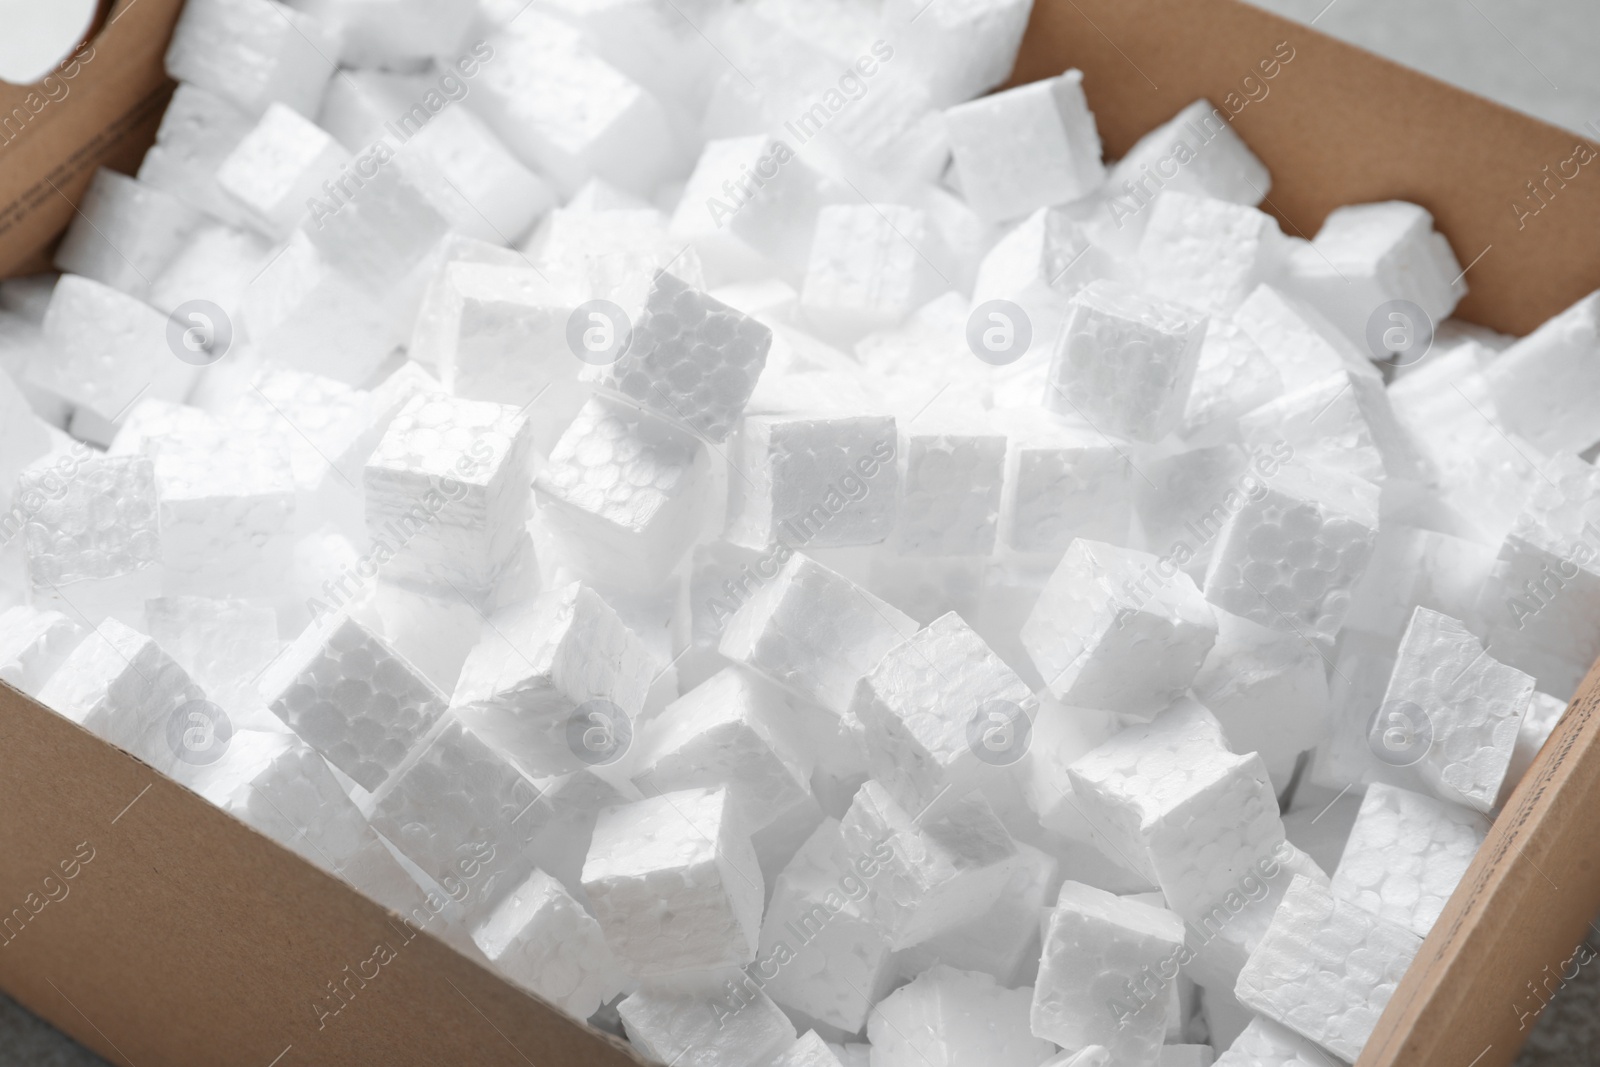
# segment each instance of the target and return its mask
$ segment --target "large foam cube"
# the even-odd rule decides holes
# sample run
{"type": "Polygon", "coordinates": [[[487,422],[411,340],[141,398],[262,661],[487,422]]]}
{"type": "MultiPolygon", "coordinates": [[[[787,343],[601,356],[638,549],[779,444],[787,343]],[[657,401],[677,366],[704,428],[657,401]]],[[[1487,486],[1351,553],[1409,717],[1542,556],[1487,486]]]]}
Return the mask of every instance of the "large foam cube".
{"type": "Polygon", "coordinates": [[[500,973],[578,1019],[586,1019],[620,991],[622,980],[598,923],[562,885],[543,870],[537,870],[503,900],[472,934],[475,943],[500,973]]]}
{"type": "Polygon", "coordinates": [[[902,556],[988,556],[993,550],[997,537],[1007,443],[1003,431],[978,420],[954,418],[943,420],[929,418],[900,426],[897,462],[899,466],[899,496],[892,545],[902,556]]]}
{"type": "Polygon", "coordinates": [[[284,104],[270,104],[256,126],[241,140],[217,168],[217,183],[239,204],[249,222],[262,234],[276,240],[285,239],[306,214],[308,202],[323,195],[323,183],[332,181],[354,160],[352,154],[312,121],[284,104]]]}
{"type": "Polygon", "coordinates": [[[763,881],[748,834],[725,789],[693,789],[664,794],[601,813],[583,871],[583,886],[615,957],[631,975],[644,976],[749,963],[755,956],[762,912],[763,881]]]}
{"type": "Polygon", "coordinates": [[[1356,1060],[1399,982],[1421,947],[1421,939],[1405,928],[1340,898],[1306,878],[1297,877],[1284,897],[1265,937],[1251,956],[1235,987],[1235,994],[1245,1007],[1300,1034],[1348,1062],[1356,1060]]]}
{"type": "Polygon", "coordinates": [[[1132,472],[1127,445],[1088,428],[1040,411],[1003,411],[996,418],[1005,418],[1009,436],[1001,509],[1000,542],[1014,552],[1058,557],[1075,538],[1086,538],[1116,543],[1126,539],[1133,506],[1132,472]]]}
{"type": "Polygon", "coordinates": [[[60,609],[89,615],[91,624],[110,611],[135,612],[144,599],[158,594],[161,580],[161,534],[154,464],[144,456],[100,456],[92,454],[63,469],[37,464],[19,478],[17,498],[24,503],[38,502],[26,512],[21,544],[36,607],[58,600],[60,609]]]}
{"type": "Polygon", "coordinates": [[[1104,179],[1100,137],[1082,91],[1082,71],[1070,70],[1055,78],[1038,81],[953,107],[945,112],[945,121],[963,191],[971,207],[985,220],[996,221],[1021,217],[1041,207],[1077,199],[1093,191],[1104,179]]]}
{"type": "Polygon", "coordinates": [[[1029,1028],[1031,989],[1004,989],[991,976],[941,965],[930,968],[880,1002],[868,1026],[873,1062],[888,1067],[914,1067],[919,1064],[985,1063],[1001,1067],[1038,1067],[1054,1050],[1051,1042],[1034,1035],[1029,1028]]]}
{"type": "Polygon", "coordinates": [[[1169,562],[1165,564],[1149,553],[1081,539],[1072,542],[1048,581],[1021,631],[1022,643],[1053,694],[1067,705],[1104,709],[1148,718],[1166,707],[1189,686],[1217,637],[1216,617],[1190,578],[1169,562]],[[1151,649],[1162,650],[1152,659],[1151,649]]]}
{"type": "Polygon", "coordinates": [[[769,1063],[773,1057],[788,1050],[797,1040],[793,1022],[759,989],[752,989],[738,997],[704,995],[693,992],[682,993],[645,988],[620,1001],[617,1009],[630,1041],[639,1051],[661,1063],[695,1063],[704,1067],[735,1067],[769,1063]]]}
{"type": "Polygon", "coordinates": [[[368,791],[376,790],[398,768],[415,745],[445,713],[445,696],[365,626],[347,615],[335,613],[305,629],[258,679],[258,688],[271,710],[331,763],[368,791]]]}

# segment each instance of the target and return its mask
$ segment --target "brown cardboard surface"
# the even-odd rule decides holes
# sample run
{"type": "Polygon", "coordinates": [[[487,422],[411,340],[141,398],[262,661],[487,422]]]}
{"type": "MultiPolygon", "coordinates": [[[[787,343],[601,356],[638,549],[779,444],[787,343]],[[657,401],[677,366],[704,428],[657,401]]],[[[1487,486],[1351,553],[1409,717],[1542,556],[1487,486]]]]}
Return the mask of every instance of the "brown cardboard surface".
{"type": "Polygon", "coordinates": [[[172,89],[162,64],[168,38],[183,0],[117,0],[98,33],[76,53],[71,65],[30,88],[0,84],[0,278],[46,268],[49,250],[73,216],[74,208],[96,168],[103,166],[133,174],[152,140],[172,89]]]}
{"type": "Polygon", "coordinates": [[[1236,0],[1038,0],[1013,79],[1024,83],[1078,66],[1110,159],[1120,157],[1138,137],[1201,95],[1231,111],[1225,100],[1246,101],[1232,125],[1270,168],[1273,186],[1263,207],[1276,214],[1287,233],[1312,237],[1329,211],[1344,204],[1403,198],[1429,208],[1464,268],[1471,291],[1457,312],[1464,318],[1519,336],[1600,286],[1600,159],[1568,169],[1570,181],[1555,173],[1582,139],[1236,0]],[[1546,180],[1545,166],[1553,172],[1541,211],[1520,221],[1513,203],[1538,207],[1525,183],[1546,180]],[[1272,59],[1279,42],[1288,42],[1295,56],[1265,80],[1258,64],[1272,59]]]}
{"type": "Polygon", "coordinates": [[[151,1067],[193,1067],[204,1064],[352,1067],[453,1064],[630,1067],[641,1062],[630,1051],[511,986],[425,932],[418,933],[366,898],[139,762],[4,685],[0,685],[0,965],[0,985],[31,1009],[114,1063],[151,1067]],[[330,981],[351,993],[344,1008],[324,1019],[313,1005],[332,1003],[330,981]],[[395,958],[374,967],[378,946],[387,946],[395,958]]]}

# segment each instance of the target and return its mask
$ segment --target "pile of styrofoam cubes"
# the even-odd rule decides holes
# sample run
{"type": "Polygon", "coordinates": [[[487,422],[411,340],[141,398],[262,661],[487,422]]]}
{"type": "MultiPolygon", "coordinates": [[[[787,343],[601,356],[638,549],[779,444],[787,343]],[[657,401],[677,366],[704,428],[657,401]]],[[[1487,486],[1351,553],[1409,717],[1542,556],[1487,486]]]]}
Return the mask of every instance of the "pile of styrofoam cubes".
{"type": "MultiPolygon", "coordinates": [[[[1469,273],[1421,206],[1389,201],[1335,210],[1310,240],[1262,211],[1270,175],[1230,124],[1234,108],[1198,100],[1108,163],[1077,71],[1001,92],[1029,15],[1029,0],[481,0],[189,0],[166,61],[179,86],[137,178],[98,173],[49,275],[0,286],[0,676],[532,992],[666,1063],[710,1067],[1322,1064],[1351,1061],[1600,644],[1600,476],[1583,455],[1600,441],[1600,351],[1593,296],[1518,342],[1450,318],[1469,273]]],[[[1294,64],[1287,43],[1260,60],[1267,79],[1294,64]]]]}

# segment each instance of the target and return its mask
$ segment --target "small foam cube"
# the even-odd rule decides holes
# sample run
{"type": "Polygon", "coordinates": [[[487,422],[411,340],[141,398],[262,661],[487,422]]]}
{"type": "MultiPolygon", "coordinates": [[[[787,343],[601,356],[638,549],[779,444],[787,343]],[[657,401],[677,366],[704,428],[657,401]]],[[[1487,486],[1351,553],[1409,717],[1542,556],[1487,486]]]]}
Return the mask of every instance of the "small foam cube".
{"type": "Polygon", "coordinates": [[[1600,378],[1590,356],[1600,339],[1600,293],[1592,293],[1541,325],[1538,329],[1513,345],[1484,370],[1484,385],[1493,399],[1498,418],[1510,430],[1528,439],[1540,450],[1548,452],[1583,452],[1600,440],[1600,414],[1583,400],[1600,387],[1600,378]]]}
{"type": "Polygon", "coordinates": [[[452,198],[458,196],[435,168],[418,163],[413,157],[402,156],[366,175],[359,166],[354,169],[362,184],[352,193],[323,199],[309,209],[313,219],[301,230],[329,268],[367,295],[394,298],[393,290],[429,259],[453,225],[452,198]]]}
{"type": "Polygon", "coordinates": [[[445,697],[364,625],[349,616],[336,613],[309,626],[262,675],[257,686],[271,710],[328,761],[368,791],[377,790],[401,764],[409,752],[445,712],[445,697]]]}
{"type": "Polygon", "coordinates": [[[554,1004],[576,1019],[585,1020],[620,991],[621,979],[598,924],[558,881],[542,870],[537,870],[507,896],[472,934],[474,941],[497,970],[524,988],[554,1004]]]}
{"type": "Polygon", "coordinates": [[[809,766],[784,735],[784,718],[790,713],[782,694],[761,679],[732,667],[724,669],[672,702],[651,720],[642,743],[634,780],[648,795],[697,787],[724,785],[752,831],[761,829],[809,796],[809,766]]]}
{"type": "Polygon", "coordinates": [[[1031,1027],[1034,1034],[1072,1049],[1098,1044],[1131,1063],[1152,1062],[1162,1044],[1166,1026],[1167,987],[1176,979],[1178,958],[1183,950],[1183,921],[1171,912],[1117,896],[1079,882],[1065,882],[1047,927],[1040,969],[1033,991],[1031,1027]]]}
{"type": "Polygon", "coordinates": [[[275,240],[285,239],[306,214],[308,201],[323,194],[323,183],[334,179],[355,157],[312,121],[290,107],[275,103],[269,105],[256,126],[240,141],[217,168],[217,183],[239,203],[251,225],[264,235],[275,240]]]}
{"type": "Polygon", "coordinates": [[[1523,717],[1511,763],[1502,786],[1498,806],[1503,807],[1511,793],[1526,774],[1566,710],[1567,702],[1536,691],[1523,717]]]}
{"type": "Polygon", "coordinates": [[[538,774],[560,774],[611,760],[632,735],[632,722],[640,713],[656,671],[651,654],[614,611],[590,586],[573,582],[496,613],[463,664],[451,704],[463,719],[538,774]],[[599,747],[585,747],[580,741],[592,726],[603,732],[599,747]]]}
{"type": "MultiPolygon", "coordinates": [[[[230,327],[237,318],[243,294],[251,282],[267,263],[271,249],[266,240],[256,233],[221,223],[206,222],[198,226],[159,273],[153,276],[147,297],[150,304],[170,316],[186,303],[198,300],[208,301],[221,309],[230,327]]],[[[210,324],[196,317],[193,308],[185,310],[180,322],[187,318],[189,324],[210,327],[209,340],[202,331],[196,339],[208,341],[210,353],[221,351],[217,329],[221,324],[213,312],[210,324]]]]}
{"type": "Polygon", "coordinates": [[[1327,1067],[1328,1055],[1320,1046],[1295,1032],[1267,1018],[1257,1016],[1251,1018],[1249,1023],[1215,1062],[1215,1067],[1327,1067]]]}
{"type": "Polygon", "coordinates": [[[1285,239],[1274,218],[1253,207],[1169,189],[1156,200],[1136,254],[1146,284],[1157,293],[1212,314],[1229,314],[1239,307],[1259,284],[1274,276],[1285,258],[1285,239]]]}
{"type": "Polygon", "coordinates": [[[946,107],[973,99],[1002,83],[1010,72],[1032,7],[1030,0],[994,0],[952,7],[943,11],[920,8],[913,0],[894,0],[886,5],[884,17],[895,33],[896,51],[927,80],[934,107],[946,107]]]}
{"type": "Polygon", "coordinates": [[[183,8],[166,55],[166,70],[175,79],[221,95],[251,115],[260,115],[271,102],[280,102],[307,116],[314,115],[328,81],[335,72],[339,48],[339,31],[315,16],[265,0],[204,0],[183,8]]]}
{"type": "Polygon", "coordinates": [[[971,207],[985,220],[996,221],[1022,217],[1041,207],[1077,199],[1093,191],[1104,179],[1100,138],[1082,91],[1082,71],[1070,70],[1057,77],[1038,81],[953,107],[944,115],[961,187],[971,207]]]}
{"type": "Polygon", "coordinates": [[[711,488],[710,453],[692,433],[622,399],[598,393],[585,404],[551,451],[550,460],[534,480],[542,526],[557,537],[568,559],[589,579],[614,585],[630,581],[638,586],[656,586],[685,555],[704,525],[703,504],[711,488]]]}
{"type": "Polygon", "coordinates": [[[1131,196],[1141,203],[1161,190],[1171,190],[1256,207],[1270,190],[1270,174],[1232,126],[1231,117],[1204,98],[1185,106],[1171,119],[1145,134],[1115,165],[1108,176],[1108,187],[1114,196],[1131,196]]]}
{"type": "Polygon", "coordinates": [[[187,709],[205,701],[205,694],[186,673],[151,637],[109,617],[79,643],[40,690],[39,701],[101,737],[163,770],[173,771],[181,758],[173,740],[175,724],[186,725],[187,709]]]}
{"type": "Polygon", "coordinates": [[[897,462],[899,486],[895,529],[890,544],[900,555],[921,557],[988,556],[993,550],[997,536],[1007,442],[1002,430],[972,420],[931,418],[900,426],[897,462]]]}
{"type": "Polygon", "coordinates": [[[489,242],[516,242],[555,202],[555,195],[546,180],[519,160],[484,120],[465,108],[449,108],[435,114],[403,144],[398,156],[403,166],[431,169],[442,182],[436,202],[458,232],[489,242]]]}
{"type": "Polygon", "coordinates": [[[1427,608],[1417,608],[1401,641],[1398,657],[1375,724],[1373,744],[1382,744],[1394,715],[1402,716],[1413,728],[1426,731],[1426,743],[1418,767],[1424,781],[1440,797],[1482,812],[1492,811],[1514,751],[1522,718],[1533,695],[1535,679],[1490,657],[1481,642],[1462,623],[1427,608]]]}
{"type": "Polygon", "coordinates": [[[874,668],[883,655],[919,629],[914,621],[845,578],[799,552],[786,557],[778,574],[754,593],[727,622],[718,648],[721,654],[752,669],[843,717],[848,710],[858,682],[874,668]]]}
{"type": "Polygon", "coordinates": [[[1426,607],[1457,619],[1478,619],[1478,596],[1491,576],[1496,560],[1495,546],[1431,530],[1391,524],[1381,530],[1368,569],[1353,593],[1346,627],[1398,641],[1417,606],[1426,607]]]}
{"type": "Polygon", "coordinates": [[[1367,374],[1343,370],[1264,404],[1239,419],[1239,430],[1244,443],[1262,448],[1292,447],[1297,462],[1337,470],[1378,484],[1387,478],[1418,480],[1421,476],[1419,451],[1397,421],[1381,382],[1367,374]]]}
{"type": "Polygon", "coordinates": [[[1380,783],[1369,785],[1331,885],[1334,893],[1425,938],[1484,840],[1488,828],[1484,817],[1458,805],[1380,783]]]}
{"type": "Polygon", "coordinates": [[[1421,938],[1399,925],[1340,898],[1308,878],[1295,877],[1268,930],[1239,977],[1234,993],[1245,1007],[1300,1034],[1347,1061],[1355,1062],[1397,985],[1421,947],[1421,938]]]}
{"type": "Polygon", "coordinates": [[[1079,418],[1102,432],[1142,441],[1157,441],[1175,429],[1182,419],[1207,327],[1207,317],[1184,306],[1148,296],[1137,288],[1113,281],[1095,281],[1073,297],[1072,308],[1053,355],[1044,405],[1062,416],[1079,418]]]}
{"type": "Polygon", "coordinates": [[[796,1043],[796,1029],[786,1015],[758,988],[744,990],[737,998],[672,992],[647,988],[629,995],[617,1007],[628,1037],[637,1050],[661,1063],[692,1063],[700,1067],[742,1067],[766,1064],[796,1043]]]}
{"type": "Polygon", "coordinates": [[[948,787],[959,794],[983,783],[990,770],[1020,758],[1039,703],[1029,688],[956,613],[943,614],[903,643],[891,648],[857,686],[850,713],[862,725],[871,773],[903,803],[918,811],[948,787]]]}
{"type": "MultiPolygon", "coordinates": [[[[56,358],[32,363],[27,376],[33,384],[52,390],[111,426],[135,400],[144,397],[177,401],[185,400],[199,368],[178,358],[169,347],[167,318],[143,302],[88,278],[67,274],[56,284],[42,328],[56,358]]],[[[109,446],[110,436],[91,442],[109,446]]]]}
{"type": "Polygon", "coordinates": [[[870,332],[899,324],[916,308],[937,294],[937,276],[924,248],[930,246],[932,237],[926,215],[913,207],[895,204],[834,204],[820,210],[799,303],[807,321],[820,337],[851,342],[870,332]]]}
{"type": "Polygon", "coordinates": [[[836,1056],[828,1043],[813,1030],[803,1034],[794,1045],[771,1061],[769,1067],[843,1067],[841,1060],[836,1056]]]}
{"type": "Polygon", "coordinates": [[[37,607],[42,605],[41,598],[70,597],[77,610],[91,614],[130,607],[159,592],[161,545],[157,491],[153,462],[143,456],[91,456],[59,471],[37,464],[18,479],[18,500],[39,500],[22,527],[23,549],[37,607]]]}
{"type": "Polygon", "coordinates": [[[1079,424],[1070,423],[1038,410],[1003,411],[995,417],[1007,419],[1009,441],[1002,501],[1000,533],[1002,545],[1016,552],[1045,555],[1057,559],[1074,539],[1087,538],[1118,543],[1126,538],[1132,511],[1132,475],[1127,446],[1079,424]]]}
{"type": "Polygon", "coordinates": [[[748,415],[732,450],[727,537],[735,543],[758,549],[776,541],[817,548],[875,544],[890,536],[894,523],[898,470],[895,463],[896,423],[892,416],[821,413],[748,415]]]}
{"type": "MultiPolygon", "coordinates": [[[[253,680],[279,651],[277,615],[270,606],[260,601],[214,599],[190,596],[169,596],[145,602],[145,615],[148,632],[207,692],[209,697],[233,714],[261,705],[253,680]]],[[[279,724],[275,718],[268,716],[250,725],[253,729],[270,729],[279,724]]]]}
{"type": "Polygon", "coordinates": [[[762,927],[755,967],[760,974],[776,971],[763,988],[779,1005],[853,1034],[866,1025],[874,1005],[889,991],[895,979],[895,955],[881,930],[871,922],[867,904],[868,882],[881,860],[872,856],[850,858],[844,847],[838,819],[825,818],[777,875],[762,927]]]}
{"type": "Polygon", "coordinates": [[[672,236],[693,243],[709,273],[720,281],[746,277],[754,270],[783,269],[786,274],[803,265],[811,248],[811,232],[821,201],[822,174],[795,157],[787,144],[765,134],[707,141],[670,222],[672,236]]]}
{"type": "Polygon", "coordinates": [[[884,1067],[910,1067],[927,1064],[949,1067],[971,1063],[993,1064],[997,1067],[1036,1067],[1054,1052],[1051,1042],[1035,1036],[1028,1027],[1032,990],[1003,988],[989,975],[939,965],[929,968],[909,984],[895,991],[878,1005],[868,1026],[873,1062],[884,1067]]]}
{"type": "Polygon", "coordinates": [[[44,611],[28,606],[16,606],[0,612],[0,680],[29,695],[36,695],[72,650],[84,639],[84,629],[61,612],[44,611]]]}
{"type": "MultiPolygon", "coordinates": [[[[472,11],[420,0],[295,0],[294,6],[342,29],[339,57],[344,65],[360,68],[381,67],[454,54],[472,25],[472,11]]],[[[457,68],[467,78],[476,72],[476,61],[469,55],[456,60],[457,68]]]]}
{"type": "Polygon", "coordinates": [[[865,879],[872,890],[865,905],[870,919],[894,950],[907,948],[983,915],[1000,897],[1021,860],[1015,842],[979,792],[944,800],[934,810],[906,811],[879,782],[869,779],[858,791],[840,825],[841,840],[848,856],[881,858],[881,866],[865,879]]]}
{"type": "Polygon", "coordinates": [[[1268,627],[1294,634],[1321,647],[1330,646],[1349,609],[1352,590],[1365,571],[1372,554],[1378,522],[1378,489],[1370,483],[1332,471],[1291,467],[1281,469],[1263,493],[1247,498],[1222,529],[1204,582],[1205,597],[1212,605],[1268,627]]]}
{"type": "Polygon", "coordinates": [[[1181,436],[1197,444],[1222,439],[1240,416],[1281,395],[1284,382],[1274,362],[1250,336],[1231,319],[1214,318],[1209,321],[1180,431],[1181,436]]]}
{"type": "Polygon", "coordinates": [[[1191,910],[1186,920],[1191,958],[1184,966],[1185,975],[1204,987],[1207,998],[1231,993],[1246,962],[1269,928],[1278,907],[1296,877],[1302,876],[1325,888],[1331,884],[1330,878],[1310,855],[1284,840],[1271,853],[1257,858],[1228,891],[1199,910],[1191,910]]]}
{"type": "Polygon", "coordinates": [[[662,270],[656,275],[629,344],[601,376],[602,384],[619,392],[664,418],[679,421],[713,441],[723,442],[738,421],[763,369],[773,336],[770,328],[690,286],[679,278],[662,270]]]}
{"type": "Polygon", "coordinates": [[[1189,577],[1166,562],[1167,576],[1157,556],[1080,538],[1069,546],[1020,632],[1023,645],[1053,694],[1065,704],[1114,711],[1147,718],[1164,709],[1190,685],[1218,635],[1215,616],[1189,577]]]}
{"type": "Polygon", "coordinates": [[[634,976],[662,975],[677,971],[749,964],[756,954],[764,893],[762,877],[748,834],[727,790],[695,789],[664,794],[606,811],[599,816],[581,882],[613,952],[624,969],[634,976]]]}
{"type": "Polygon", "coordinates": [[[470,599],[484,598],[511,563],[522,541],[531,504],[532,435],[525,415],[506,405],[458,399],[436,393],[414,396],[393,419],[364,470],[368,530],[373,538],[395,537],[394,556],[387,564],[391,573],[430,587],[455,588],[470,599]]]}
{"type": "MultiPolygon", "coordinates": [[[[1068,309],[1067,301],[1090,282],[1110,275],[1112,261],[1109,254],[1091,241],[1087,228],[1067,205],[1036,210],[996,242],[983,256],[974,281],[972,305],[976,307],[1000,298],[1018,305],[1028,318],[1033,337],[1040,347],[1055,337],[1068,309]]],[[[961,355],[971,356],[964,347],[961,355]]]]}
{"type": "MultiPolygon", "coordinates": [[[[1464,275],[1447,239],[1434,229],[1432,213],[1418,205],[1398,200],[1338,207],[1329,214],[1311,244],[1315,254],[1305,257],[1295,287],[1351,338],[1365,340],[1370,336],[1373,317],[1390,301],[1408,301],[1421,309],[1427,321],[1408,323],[1412,331],[1429,330],[1444,321],[1467,291],[1464,275]]],[[[1391,327],[1392,319],[1380,317],[1379,338],[1391,327]]],[[[1384,359],[1388,351],[1381,347],[1371,356],[1384,359]]]]}
{"type": "Polygon", "coordinates": [[[216,182],[216,169],[255,124],[252,116],[223,94],[183,81],[176,89],[162,117],[155,144],[147,152],[138,170],[138,180],[228,223],[244,225],[243,209],[216,182]]]}
{"type": "Polygon", "coordinates": [[[1269,354],[1276,367],[1284,391],[1295,391],[1323,380],[1340,371],[1351,371],[1371,377],[1376,377],[1376,370],[1360,348],[1316,310],[1271,285],[1263,283],[1251,290],[1233,313],[1234,324],[1265,353],[1269,354]]]}
{"type": "Polygon", "coordinates": [[[96,171],[54,256],[54,265],[63,272],[87,277],[135,297],[144,298],[153,282],[201,220],[195,207],[170,193],[105,168],[96,171]]]}

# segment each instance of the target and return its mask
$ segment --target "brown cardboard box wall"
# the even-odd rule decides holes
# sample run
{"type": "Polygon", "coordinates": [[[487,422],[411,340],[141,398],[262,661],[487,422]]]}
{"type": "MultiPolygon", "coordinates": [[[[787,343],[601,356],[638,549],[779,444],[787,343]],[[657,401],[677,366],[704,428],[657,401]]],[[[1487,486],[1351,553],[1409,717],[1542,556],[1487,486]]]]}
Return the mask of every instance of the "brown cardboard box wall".
{"type": "MultiPolygon", "coordinates": [[[[637,1063],[621,1044],[566,1019],[84,730],[0,685],[0,987],[110,1060],[140,1067],[453,1064],[556,1065],[637,1063]],[[344,1006],[332,1016],[315,1008],[335,992],[344,1006]]],[[[1332,207],[1399,197],[1428,207],[1466,265],[1472,291],[1459,314],[1500,330],[1522,334],[1600,285],[1600,178],[1560,172],[1581,145],[1577,138],[1233,0],[1038,0],[1014,79],[1024,82],[1079,67],[1109,155],[1118,156],[1142,133],[1201,95],[1224,107],[1275,178],[1268,206],[1291,234],[1312,235],[1332,207]],[[1533,191],[1553,209],[1533,217],[1515,207],[1533,191]]],[[[1364,1067],[1490,1067],[1511,1062],[1521,1040],[1513,1005],[1525,983],[1566,958],[1600,905],[1600,820],[1581,816],[1600,802],[1599,675],[1591,672],[1562,723],[1507,807],[1390,1006],[1360,1063],[1364,1067]]],[[[47,82],[32,88],[0,87],[0,276],[40,269],[96,165],[133,172],[171,92],[160,63],[181,0],[118,0],[95,38],[47,82]]]]}

